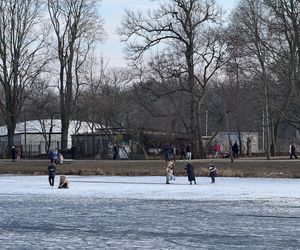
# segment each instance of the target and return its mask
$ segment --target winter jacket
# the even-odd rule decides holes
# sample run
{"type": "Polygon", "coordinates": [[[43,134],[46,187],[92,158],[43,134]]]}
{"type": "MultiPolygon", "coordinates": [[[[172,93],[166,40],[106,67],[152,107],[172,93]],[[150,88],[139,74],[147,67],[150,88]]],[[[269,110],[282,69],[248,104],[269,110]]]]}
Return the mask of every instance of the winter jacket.
{"type": "Polygon", "coordinates": [[[49,164],[48,169],[48,175],[52,177],[55,176],[56,169],[56,165],[54,163],[50,163],[52,164],[49,164]]]}
{"type": "Polygon", "coordinates": [[[215,166],[213,165],[215,164],[210,164],[209,167],[209,176],[212,177],[216,177],[217,175],[217,170],[215,166]]]}
{"type": "Polygon", "coordinates": [[[191,181],[195,181],[195,179],[194,166],[192,164],[188,163],[185,168],[185,170],[187,171],[188,177],[188,179],[191,183],[191,181]]]}
{"type": "Polygon", "coordinates": [[[174,165],[173,161],[169,161],[167,165],[166,171],[166,175],[168,176],[172,176],[173,174],[174,165]]]}

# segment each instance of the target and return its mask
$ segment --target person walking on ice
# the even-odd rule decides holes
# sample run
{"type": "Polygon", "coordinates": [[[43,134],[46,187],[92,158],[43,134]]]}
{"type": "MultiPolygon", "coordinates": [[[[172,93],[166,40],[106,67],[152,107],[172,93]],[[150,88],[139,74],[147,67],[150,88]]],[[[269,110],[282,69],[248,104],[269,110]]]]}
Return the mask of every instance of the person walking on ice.
{"type": "Polygon", "coordinates": [[[215,183],[215,178],[217,175],[217,170],[215,166],[213,161],[211,161],[209,165],[209,175],[211,178],[211,183],[215,183]]]}
{"type": "Polygon", "coordinates": [[[170,184],[170,181],[175,180],[174,174],[173,170],[174,172],[174,161],[172,160],[170,161],[168,161],[166,171],[166,184],[170,184]]]}
{"type": "Polygon", "coordinates": [[[54,186],[54,182],[56,170],[56,164],[53,162],[49,164],[48,167],[48,179],[50,186],[54,187],[52,186],[54,186]]]}
{"type": "Polygon", "coordinates": [[[196,182],[194,170],[194,166],[190,163],[188,163],[185,168],[185,169],[187,172],[188,176],[188,180],[190,183],[190,185],[192,185],[192,181],[194,181],[195,186],[196,184],[196,182]]]}

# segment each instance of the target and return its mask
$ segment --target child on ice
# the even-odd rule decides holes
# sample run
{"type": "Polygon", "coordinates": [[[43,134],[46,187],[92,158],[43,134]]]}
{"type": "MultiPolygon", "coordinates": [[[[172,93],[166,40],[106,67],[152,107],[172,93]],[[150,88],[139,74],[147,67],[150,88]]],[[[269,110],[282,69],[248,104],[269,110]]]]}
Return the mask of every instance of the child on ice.
{"type": "Polygon", "coordinates": [[[212,160],[209,165],[209,175],[211,178],[211,183],[215,183],[215,178],[217,175],[217,170],[212,160]]]}
{"type": "Polygon", "coordinates": [[[58,188],[69,188],[69,182],[67,178],[65,177],[67,176],[60,176],[60,180],[58,188]]]}

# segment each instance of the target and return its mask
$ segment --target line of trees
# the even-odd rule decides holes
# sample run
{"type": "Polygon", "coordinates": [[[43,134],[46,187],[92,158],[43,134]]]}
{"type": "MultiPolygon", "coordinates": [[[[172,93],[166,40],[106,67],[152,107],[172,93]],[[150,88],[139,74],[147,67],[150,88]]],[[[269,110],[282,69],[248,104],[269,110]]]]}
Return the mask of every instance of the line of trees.
{"type": "MultiPolygon", "coordinates": [[[[13,144],[13,135],[17,121],[24,119],[20,114],[26,111],[26,117],[36,119],[52,119],[60,117],[62,124],[62,149],[67,149],[68,127],[71,119],[91,122],[91,131],[95,132],[100,123],[102,128],[115,127],[127,129],[138,141],[144,131],[161,130],[170,135],[170,141],[174,132],[185,134],[192,145],[193,155],[198,158],[205,158],[208,148],[217,132],[221,130],[246,131],[262,131],[265,135],[265,147],[268,158],[277,153],[278,143],[283,136],[280,128],[288,126],[299,130],[300,111],[299,106],[300,77],[299,73],[300,59],[300,39],[299,35],[300,19],[300,0],[240,0],[228,18],[224,20],[223,11],[214,0],[170,0],[150,11],[143,13],[130,10],[125,11],[124,16],[118,30],[120,37],[125,44],[129,68],[112,68],[96,53],[95,45],[104,39],[103,21],[97,11],[99,7],[97,0],[67,0],[63,1],[13,0],[8,1],[0,0],[0,109],[1,119],[8,127],[9,149],[13,144]],[[207,133],[213,137],[205,143],[202,138],[207,133]],[[226,118],[230,119],[227,127],[226,118]]],[[[143,148],[143,141],[138,144],[143,148]]]]}

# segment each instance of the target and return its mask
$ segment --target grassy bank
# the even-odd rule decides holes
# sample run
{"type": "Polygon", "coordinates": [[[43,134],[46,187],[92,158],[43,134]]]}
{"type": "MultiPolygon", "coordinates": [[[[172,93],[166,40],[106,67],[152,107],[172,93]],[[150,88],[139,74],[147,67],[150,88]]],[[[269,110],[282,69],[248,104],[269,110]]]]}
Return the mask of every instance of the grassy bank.
{"type": "MultiPolygon", "coordinates": [[[[164,175],[165,167],[165,163],[160,160],[138,161],[120,161],[98,160],[74,160],[74,162],[70,164],[65,164],[57,166],[57,175],[103,175],[112,176],[116,175],[127,176],[153,176],[164,175]]],[[[215,164],[218,169],[218,175],[225,177],[259,177],[282,178],[300,178],[300,161],[296,160],[269,160],[269,161],[261,159],[240,159],[231,163],[230,160],[216,160],[215,164]]],[[[0,161],[0,174],[33,175],[46,175],[47,173],[48,160],[22,160],[18,162],[4,161],[0,161]]],[[[208,165],[211,160],[194,160],[193,164],[195,168],[195,172],[197,176],[207,176],[208,172],[208,165]]],[[[184,169],[186,162],[177,161],[175,169],[176,175],[181,176],[187,175],[184,169]]]]}

